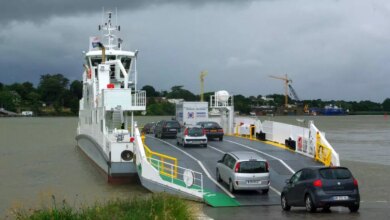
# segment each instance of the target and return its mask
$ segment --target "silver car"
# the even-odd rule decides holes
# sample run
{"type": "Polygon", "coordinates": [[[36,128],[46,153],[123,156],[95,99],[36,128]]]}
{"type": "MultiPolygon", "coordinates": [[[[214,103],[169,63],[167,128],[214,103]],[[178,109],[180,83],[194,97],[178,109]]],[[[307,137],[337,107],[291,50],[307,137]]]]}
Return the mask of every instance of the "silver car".
{"type": "Polygon", "coordinates": [[[269,166],[267,161],[254,152],[246,151],[237,151],[235,152],[230,152],[225,154],[222,159],[218,161],[216,171],[217,180],[220,182],[226,182],[229,186],[229,191],[233,193],[236,190],[261,190],[264,194],[268,193],[270,184],[269,166]]]}
{"type": "Polygon", "coordinates": [[[178,133],[177,134],[177,143],[178,145],[182,145],[184,147],[191,145],[199,145],[205,147],[207,147],[207,138],[204,129],[199,126],[185,126],[187,127],[182,127],[178,133]]]}

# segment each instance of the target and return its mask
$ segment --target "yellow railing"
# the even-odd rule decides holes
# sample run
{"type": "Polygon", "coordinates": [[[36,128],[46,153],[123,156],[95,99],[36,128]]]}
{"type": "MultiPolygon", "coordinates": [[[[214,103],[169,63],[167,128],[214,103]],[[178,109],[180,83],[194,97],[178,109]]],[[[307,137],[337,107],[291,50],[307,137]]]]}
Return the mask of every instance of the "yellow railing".
{"type": "Polygon", "coordinates": [[[331,163],[332,157],[331,159],[332,154],[332,150],[328,147],[325,145],[321,143],[321,137],[319,132],[317,132],[316,137],[316,143],[315,156],[315,160],[322,162],[323,164],[327,166],[331,166],[333,164],[331,163]]]}
{"type": "Polygon", "coordinates": [[[255,126],[253,125],[250,126],[249,135],[238,134],[240,133],[238,132],[239,130],[240,125],[238,125],[235,127],[235,131],[234,136],[241,137],[249,137],[249,139],[257,139],[255,138],[257,137],[252,135],[255,134],[255,126]]]}
{"type": "Polygon", "coordinates": [[[144,146],[146,157],[151,165],[158,169],[160,174],[173,178],[177,178],[178,163],[176,158],[156,152],[152,151],[145,143],[145,136],[142,134],[141,138],[144,146]],[[150,158],[153,158],[157,160],[150,160],[150,158]],[[172,166],[167,166],[167,164],[172,164],[172,166]],[[161,160],[161,163],[157,162],[161,160]]]}

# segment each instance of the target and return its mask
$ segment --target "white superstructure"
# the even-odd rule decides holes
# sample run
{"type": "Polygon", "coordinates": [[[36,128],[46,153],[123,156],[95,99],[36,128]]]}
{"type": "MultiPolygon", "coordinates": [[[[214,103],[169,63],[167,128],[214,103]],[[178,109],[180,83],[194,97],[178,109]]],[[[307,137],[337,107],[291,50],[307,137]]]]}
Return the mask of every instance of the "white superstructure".
{"type": "Polygon", "coordinates": [[[108,11],[106,23],[99,25],[99,30],[103,32],[102,37],[90,37],[90,49],[85,55],[85,60],[83,78],[83,96],[80,101],[79,120],[76,140],[79,146],[87,156],[93,160],[101,169],[107,173],[109,178],[117,176],[125,176],[136,172],[135,166],[133,162],[135,142],[134,139],[135,130],[134,132],[135,123],[133,117],[134,111],[146,111],[146,92],[137,90],[137,73],[136,64],[138,51],[135,52],[122,50],[122,40],[115,35],[116,31],[120,31],[120,26],[112,25],[112,13],[108,11]]]}

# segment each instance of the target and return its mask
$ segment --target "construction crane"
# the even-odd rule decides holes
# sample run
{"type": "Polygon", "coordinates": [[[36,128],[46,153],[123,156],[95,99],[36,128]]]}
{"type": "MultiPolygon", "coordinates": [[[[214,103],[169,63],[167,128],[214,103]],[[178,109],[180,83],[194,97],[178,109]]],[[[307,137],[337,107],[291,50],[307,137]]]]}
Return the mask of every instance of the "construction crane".
{"type": "Polygon", "coordinates": [[[204,100],[204,80],[205,76],[209,73],[207,71],[202,71],[200,74],[201,91],[200,93],[201,101],[202,103],[204,100]]]}
{"type": "Polygon", "coordinates": [[[288,101],[289,87],[289,83],[293,81],[292,80],[288,78],[287,74],[286,73],[285,77],[274,76],[270,75],[272,76],[268,76],[275,79],[283,80],[285,84],[285,108],[289,107],[288,106],[288,101]]]}

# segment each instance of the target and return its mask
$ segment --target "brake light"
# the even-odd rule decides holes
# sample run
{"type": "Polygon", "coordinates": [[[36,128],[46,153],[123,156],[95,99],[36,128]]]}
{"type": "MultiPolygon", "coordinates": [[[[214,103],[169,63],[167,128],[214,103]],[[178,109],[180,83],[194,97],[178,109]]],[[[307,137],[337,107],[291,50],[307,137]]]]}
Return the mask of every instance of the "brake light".
{"type": "Polygon", "coordinates": [[[206,130],[204,129],[202,129],[202,134],[205,135],[206,135],[206,130]]]}
{"type": "Polygon", "coordinates": [[[218,132],[223,133],[223,129],[218,129],[218,132]]]}
{"type": "Polygon", "coordinates": [[[357,188],[358,184],[358,182],[354,177],[353,182],[354,186],[356,186],[357,188]]]}
{"type": "Polygon", "coordinates": [[[235,167],[235,171],[237,174],[240,168],[240,163],[237,163],[235,167]]]}
{"type": "Polygon", "coordinates": [[[317,181],[316,179],[313,183],[313,186],[318,187],[322,187],[322,182],[319,178],[317,181]]]}
{"type": "Polygon", "coordinates": [[[184,135],[188,135],[188,128],[186,128],[184,132],[184,135]]]}
{"type": "Polygon", "coordinates": [[[269,172],[269,164],[270,163],[266,162],[266,172],[269,172]]]}

